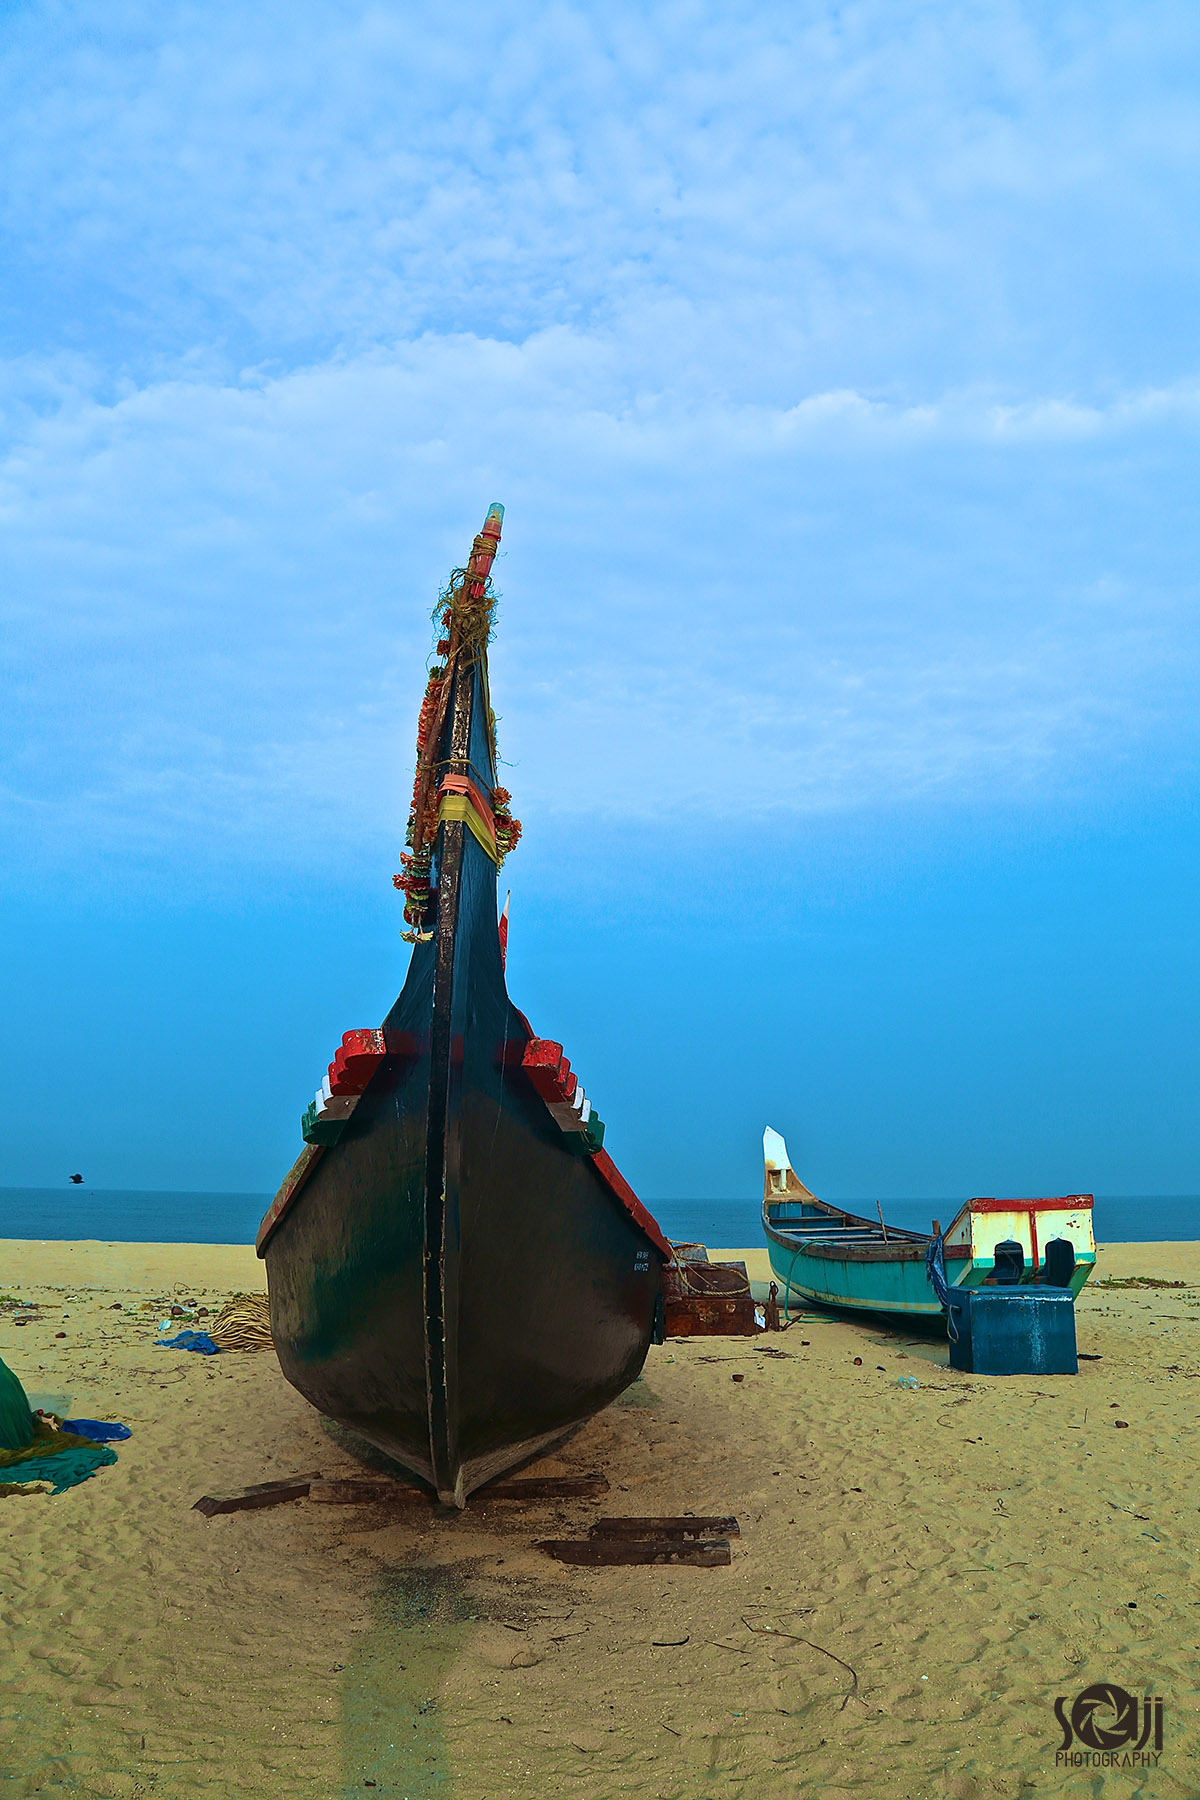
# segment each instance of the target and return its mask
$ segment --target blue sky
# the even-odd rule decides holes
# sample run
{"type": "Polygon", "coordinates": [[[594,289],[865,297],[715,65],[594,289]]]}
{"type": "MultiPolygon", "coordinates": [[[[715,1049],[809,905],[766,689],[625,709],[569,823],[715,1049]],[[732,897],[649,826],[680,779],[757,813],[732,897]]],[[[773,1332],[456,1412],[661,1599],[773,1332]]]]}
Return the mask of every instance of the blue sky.
{"type": "Polygon", "coordinates": [[[0,5],[0,655],[0,916],[8,949],[2,1022],[13,1091],[0,1183],[56,1183],[78,1166],[96,1186],[271,1189],[295,1153],[298,1115],[343,1029],[381,1018],[404,977],[396,868],[434,596],[495,498],[507,507],[493,686],[523,844],[513,859],[512,992],[542,1034],[561,1037],[606,1120],[615,1158],[647,1197],[755,1193],[763,1123],[783,1129],[805,1179],[830,1196],[1197,1191],[1196,502],[1200,21],[1182,4],[441,5],[12,4],[0,5]]]}

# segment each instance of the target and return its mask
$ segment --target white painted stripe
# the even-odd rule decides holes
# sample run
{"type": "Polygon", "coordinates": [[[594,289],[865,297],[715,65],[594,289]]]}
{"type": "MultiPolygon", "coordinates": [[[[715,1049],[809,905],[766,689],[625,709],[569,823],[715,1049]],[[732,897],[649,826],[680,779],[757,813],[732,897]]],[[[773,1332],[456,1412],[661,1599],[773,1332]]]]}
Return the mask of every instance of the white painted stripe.
{"type": "Polygon", "coordinates": [[[348,1118],[356,1107],[361,1096],[357,1095],[330,1096],[318,1113],[320,1119],[328,1121],[348,1118]]]}
{"type": "Polygon", "coordinates": [[[570,1132],[581,1132],[584,1128],[579,1114],[570,1102],[547,1102],[547,1110],[562,1130],[570,1132]]]}

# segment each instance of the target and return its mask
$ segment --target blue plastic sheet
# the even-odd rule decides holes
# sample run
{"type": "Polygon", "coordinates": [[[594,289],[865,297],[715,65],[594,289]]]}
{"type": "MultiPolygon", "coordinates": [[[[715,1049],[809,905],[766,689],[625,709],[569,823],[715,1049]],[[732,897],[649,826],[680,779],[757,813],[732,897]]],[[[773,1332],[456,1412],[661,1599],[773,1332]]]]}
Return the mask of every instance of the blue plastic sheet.
{"type": "Polygon", "coordinates": [[[63,1420],[63,1430],[79,1437],[87,1438],[98,1443],[128,1439],[131,1435],[131,1429],[122,1423],[97,1421],[84,1419],[63,1420]]]}
{"type": "Polygon", "coordinates": [[[210,1355],[219,1353],[219,1348],[208,1333],[186,1330],[169,1339],[156,1341],[156,1347],[166,1347],[197,1351],[202,1354],[210,1355]]]}
{"type": "Polygon", "coordinates": [[[943,1307],[949,1307],[949,1287],[945,1271],[944,1250],[944,1234],[939,1234],[931,1238],[927,1248],[925,1262],[926,1275],[943,1307]]]}

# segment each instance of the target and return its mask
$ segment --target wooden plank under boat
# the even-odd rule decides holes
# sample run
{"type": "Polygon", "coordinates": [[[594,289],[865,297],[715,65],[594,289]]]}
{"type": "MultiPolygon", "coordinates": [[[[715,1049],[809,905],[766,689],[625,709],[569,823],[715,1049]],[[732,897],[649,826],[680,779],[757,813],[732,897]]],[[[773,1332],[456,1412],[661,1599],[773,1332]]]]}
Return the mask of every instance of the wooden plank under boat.
{"type": "Polygon", "coordinates": [[[413,951],[403,990],[380,1029],[349,1032],[304,1120],[305,1148],[262,1222],[256,1247],[266,1263],[273,1337],[286,1378],[320,1411],[356,1431],[460,1507],[473,1490],[538,1453],[616,1397],[637,1376],[662,1323],[661,1274],[671,1248],[603,1149],[604,1128],[557,1043],[538,1039],[507,993],[497,909],[497,867],[521,831],[498,784],[486,652],[491,620],[489,573],[500,535],[503,508],[492,507],[465,569],[455,573],[438,614],[443,634],[421,714],[412,821],[402,877],[413,951]]]}
{"type": "MultiPolygon", "coordinates": [[[[762,1217],[772,1270],[785,1312],[798,1301],[883,1314],[940,1317],[944,1311],[926,1277],[925,1260],[932,1236],[887,1225],[881,1218],[869,1219],[818,1199],[793,1172],[783,1136],[769,1127],[764,1134],[764,1188],[762,1217]]],[[[977,1287],[996,1278],[997,1246],[1020,1246],[1021,1282],[1039,1283],[1047,1281],[1047,1245],[1070,1244],[1070,1253],[1052,1250],[1049,1273],[1070,1270],[1064,1284],[1077,1296],[1095,1265],[1091,1194],[1035,1199],[973,1199],[963,1206],[942,1235],[946,1277],[949,1286],[977,1287]]]]}

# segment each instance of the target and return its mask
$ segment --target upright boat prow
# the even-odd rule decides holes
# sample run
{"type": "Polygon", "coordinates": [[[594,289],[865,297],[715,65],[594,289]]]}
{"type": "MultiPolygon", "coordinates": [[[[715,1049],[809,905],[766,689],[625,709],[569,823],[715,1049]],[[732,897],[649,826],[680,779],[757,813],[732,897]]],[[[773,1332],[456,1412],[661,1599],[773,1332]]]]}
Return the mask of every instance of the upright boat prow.
{"type": "Polygon", "coordinates": [[[409,844],[400,878],[413,953],[403,990],[380,1029],[348,1033],[305,1120],[306,1147],[262,1223],[257,1248],[266,1261],[273,1334],[285,1376],[321,1411],[363,1435],[460,1507],[470,1492],[546,1447],[614,1398],[638,1375],[661,1318],[660,1277],[670,1246],[603,1150],[604,1128],[557,1043],[538,1039],[508,996],[497,908],[497,871],[521,832],[498,781],[486,654],[493,610],[488,576],[500,537],[503,508],[492,506],[465,568],[455,572],[437,614],[442,633],[421,714],[409,844]]]}

